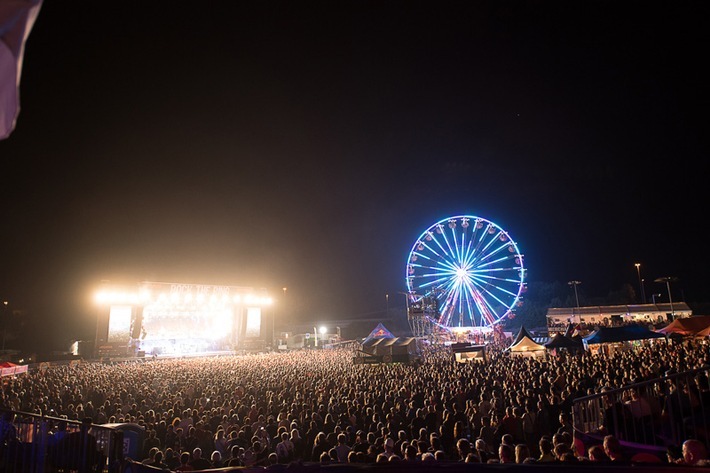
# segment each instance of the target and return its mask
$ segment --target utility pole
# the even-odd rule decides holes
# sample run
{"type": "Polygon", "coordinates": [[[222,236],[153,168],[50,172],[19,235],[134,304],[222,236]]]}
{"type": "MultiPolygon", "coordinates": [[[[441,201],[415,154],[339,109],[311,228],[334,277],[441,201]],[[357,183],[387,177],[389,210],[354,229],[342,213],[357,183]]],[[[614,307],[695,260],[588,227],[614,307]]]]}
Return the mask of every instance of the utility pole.
{"type": "Polygon", "coordinates": [[[634,265],[636,268],[638,277],[642,303],[645,304],[646,302],[645,294],[644,281],[641,277],[640,270],[641,263],[635,263],[634,265]]]}
{"type": "Polygon", "coordinates": [[[577,286],[582,283],[581,282],[576,280],[568,281],[568,285],[572,286],[574,289],[577,309],[578,308],[580,307],[578,295],[577,286]]]}
{"type": "Polygon", "coordinates": [[[658,283],[663,283],[665,282],[667,288],[668,294],[671,313],[672,316],[675,320],[675,317],[672,299],[671,295],[670,282],[673,281],[673,282],[677,281],[677,278],[668,276],[664,277],[658,278],[654,281],[658,283]]]}

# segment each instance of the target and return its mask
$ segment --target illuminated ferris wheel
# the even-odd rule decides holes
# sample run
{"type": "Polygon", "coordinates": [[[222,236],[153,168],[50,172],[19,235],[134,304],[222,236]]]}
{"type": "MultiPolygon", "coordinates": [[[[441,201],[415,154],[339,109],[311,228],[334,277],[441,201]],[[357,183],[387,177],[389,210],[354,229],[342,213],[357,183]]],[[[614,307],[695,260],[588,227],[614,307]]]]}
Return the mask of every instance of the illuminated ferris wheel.
{"type": "Polygon", "coordinates": [[[406,269],[406,281],[410,306],[420,309],[417,313],[422,314],[433,323],[447,328],[460,327],[491,327],[506,318],[522,303],[521,296],[525,289],[525,272],[523,257],[516,244],[505,230],[493,222],[480,217],[469,215],[458,215],[440,220],[425,230],[415,242],[409,254],[406,269]]]}

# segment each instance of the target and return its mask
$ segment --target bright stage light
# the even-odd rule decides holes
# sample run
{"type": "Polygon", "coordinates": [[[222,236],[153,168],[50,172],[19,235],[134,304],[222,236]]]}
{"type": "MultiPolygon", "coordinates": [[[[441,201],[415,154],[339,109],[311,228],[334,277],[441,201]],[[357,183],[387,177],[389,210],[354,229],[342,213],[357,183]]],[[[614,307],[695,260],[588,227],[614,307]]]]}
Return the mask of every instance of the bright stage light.
{"type": "Polygon", "coordinates": [[[127,292],[105,290],[101,290],[95,293],[94,298],[95,302],[101,305],[124,304],[137,304],[139,301],[139,295],[135,293],[127,292]]]}

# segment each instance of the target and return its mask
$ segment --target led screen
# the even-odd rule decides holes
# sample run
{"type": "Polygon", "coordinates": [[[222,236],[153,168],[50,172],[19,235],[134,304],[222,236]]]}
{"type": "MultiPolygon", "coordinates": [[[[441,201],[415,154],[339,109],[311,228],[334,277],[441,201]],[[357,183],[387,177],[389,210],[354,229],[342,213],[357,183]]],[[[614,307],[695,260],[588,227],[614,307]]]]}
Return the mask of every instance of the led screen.
{"type": "Polygon", "coordinates": [[[108,337],[108,342],[114,342],[127,343],[130,337],[130,333],[132,310],[132,306],[111,306],[109,314],[108,337]]]}
{"type": "Polygon", "coordinates": [[[260,334],[261,318],[261,309],[257,307],[253,307],[251,308],[247,308],[246,325],[245,334],[245,338],[258,338],[260,334]]]}

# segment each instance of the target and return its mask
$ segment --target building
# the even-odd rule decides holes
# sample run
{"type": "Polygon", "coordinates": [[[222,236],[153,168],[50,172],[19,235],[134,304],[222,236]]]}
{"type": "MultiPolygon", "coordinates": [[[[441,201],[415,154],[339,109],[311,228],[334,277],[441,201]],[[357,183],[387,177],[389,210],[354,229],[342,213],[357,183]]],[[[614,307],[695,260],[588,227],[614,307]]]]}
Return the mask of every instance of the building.
{"type": "Polygon", "coordinates": [[[547,314],[547,324],[549,336],[553,336],[557,333],[564,333],[570,324],[577,326],[581,329],[590,331],[599,326],[618,326],[633,323],[650,324],[655,325],[669,323],[676,319],[692,316],[692,309],[684,302],[675,302],[671,304],[667,303],[627,305],[594,306],[561,308],[549,308],[547,314]]]}

